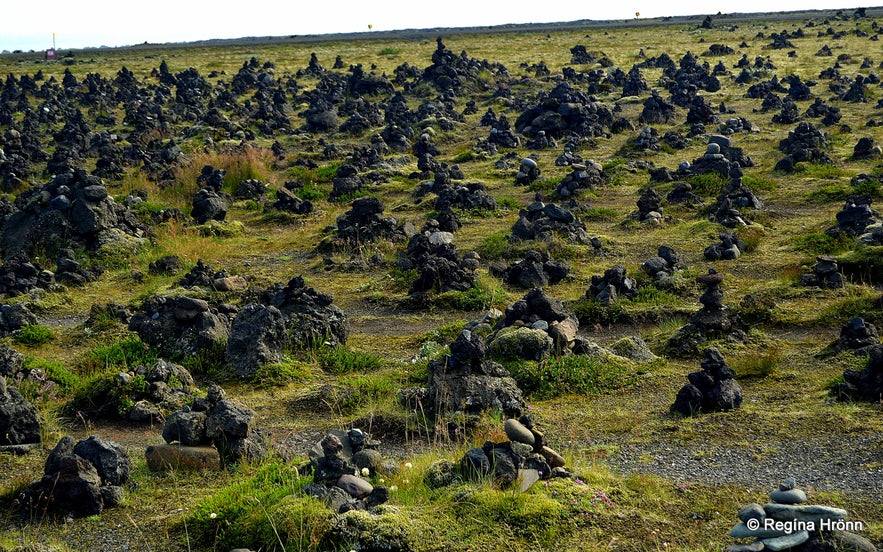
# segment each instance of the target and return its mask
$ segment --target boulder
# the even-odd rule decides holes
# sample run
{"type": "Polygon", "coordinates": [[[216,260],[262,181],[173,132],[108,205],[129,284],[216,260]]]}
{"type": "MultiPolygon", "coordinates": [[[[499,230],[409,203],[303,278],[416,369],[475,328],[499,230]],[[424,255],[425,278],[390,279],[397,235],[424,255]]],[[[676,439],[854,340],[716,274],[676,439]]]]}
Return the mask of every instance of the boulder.
{"type": "Polygon", "coordinates": [[[232,323],[226,349],[226,360],[235,375],[242,378],[250,377],[263,365],[282,361],[287,335],[284,315],[275,307],[252,303],[240,309],[232,323]]]}

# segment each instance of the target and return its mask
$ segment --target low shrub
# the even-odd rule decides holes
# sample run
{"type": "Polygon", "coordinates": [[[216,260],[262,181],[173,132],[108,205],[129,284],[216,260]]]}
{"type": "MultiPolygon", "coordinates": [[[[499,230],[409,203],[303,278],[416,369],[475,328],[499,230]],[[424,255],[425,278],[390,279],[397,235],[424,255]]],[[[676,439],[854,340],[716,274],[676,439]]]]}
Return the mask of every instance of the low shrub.
{"type": "Polygon", "coordinates": [[[552,358],[541,362],[527,361],[508,362],[507,367],[526,395],[537,400],[543,400],[569,394],[589,395],[617,389],[631,385],[634,375],[628,363],[612,358],[589,357],[582,354],[552,358]]]}

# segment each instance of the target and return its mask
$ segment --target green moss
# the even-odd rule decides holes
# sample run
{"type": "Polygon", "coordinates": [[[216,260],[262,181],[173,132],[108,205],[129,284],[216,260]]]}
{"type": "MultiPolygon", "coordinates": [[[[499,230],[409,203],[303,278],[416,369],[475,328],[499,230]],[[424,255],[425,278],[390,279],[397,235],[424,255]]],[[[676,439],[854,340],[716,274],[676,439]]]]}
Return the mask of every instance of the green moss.
{"type": "Polygon", "coordinates": [[[374,354],[355,350],[351,350],[344,347],[328,347],[319,349],[316,354],[317,359],[324,370],[330,373],[339,375],[356,372],[363,373],[372,372],[380,369],[383,365],[383,360],[378,356],[374,354]]]}
{"type": "Polygon", "coordinates": [[[37,347],[46,343],[54,338],[54,334],[50,328],[39,324],[23,326],[18,332],[13,335],[13,341],[20,344],[32,347],[37,347]]]}
{"type": "Polygon", "coordinates": [[[635,372],[631,362],[618,357],[592,357],[580,355],[573,355],[548,359],[544,361],[525,361],[506,363],[507,367],[525,394],[532,398],[543,400],[570,394],[589,395],[613,390],[629,386],[634,380],[635,372]]]}

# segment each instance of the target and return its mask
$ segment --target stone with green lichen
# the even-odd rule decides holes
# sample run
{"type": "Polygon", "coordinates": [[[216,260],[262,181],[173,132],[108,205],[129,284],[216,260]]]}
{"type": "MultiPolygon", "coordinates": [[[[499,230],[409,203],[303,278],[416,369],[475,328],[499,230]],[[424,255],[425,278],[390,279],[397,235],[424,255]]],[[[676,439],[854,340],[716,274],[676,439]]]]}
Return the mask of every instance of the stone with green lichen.
{"type": "Polygon", "coordinates": [[[550,355],[553,343],[551,337],[543,330],[524,327],[507,327],[499,330],[488,344],[488,352],[489,356],[500,358],[520,358],[528,360],[542,360],[550,355]]]}
{"type": "Polygon", "coordinates": [[[350,511],[336,517],[332,524],[328,537],[331,542],[345,542],[355,549],[366,550],[406,552],[420,549],[420,544],[431,540],[432,528],[423,521],[407,512],[400,511],[394,506],[385,505],[376,507],[372,511],[356,510],[350,511]]]}

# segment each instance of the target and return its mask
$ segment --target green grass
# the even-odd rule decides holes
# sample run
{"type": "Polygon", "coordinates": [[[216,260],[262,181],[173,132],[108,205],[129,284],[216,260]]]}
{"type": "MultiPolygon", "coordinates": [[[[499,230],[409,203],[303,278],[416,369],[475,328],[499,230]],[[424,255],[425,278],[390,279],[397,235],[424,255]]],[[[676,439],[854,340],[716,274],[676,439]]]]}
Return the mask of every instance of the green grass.
{"type": "Polygon", "coordinates": [[[352,350],[342,347],[335,347],[333,348],[321,348],[316,354],[318,362],[325,371],[336,375],[347,374],[354,372],[365,373],[376,371],[382,367],[384,363],[382,358],[374,354],[360,351],[352,350]]]}
{"type": "Polygon", "coordinates": [[[87,351],[78,368],[80,373],[86,375],[112,370],[130,371],[140,364],[148,366],[157,360],[157,352],[151,349],[137,337],[133,337],[120,340],[109,345],[97,347],[87,351]]]}
{"type": "Polygon", "coordinates": [[[570,394],[588,395],[610,391],[629,386],[634,378],[633,367],[626,361],[618,361],[611,358],[596,358],[579,355],[571,355],[551,358],[544,361],[521,361],[508,363],[507,367],[525,394],[531,399],[544,400],[570,394]]]}
{"type": "Polygon", "coordinates": [[[810,233],[796,236],[791,240],[792,246],[796,251],[802,252],[813,255],[834,255],[846,251],[850,249],[854,240],[844,234],[840,234],[837,236],[832,236],[825,233],[810,233]]]}
{"type": "Polygon", "coordinates": [[[13,341],[19,344],[31,347],[38,347],[48,342],[54,338],[54,332],[49,328],[40,324],[24,325],[20,331],[13,335],[13,341]]]}

